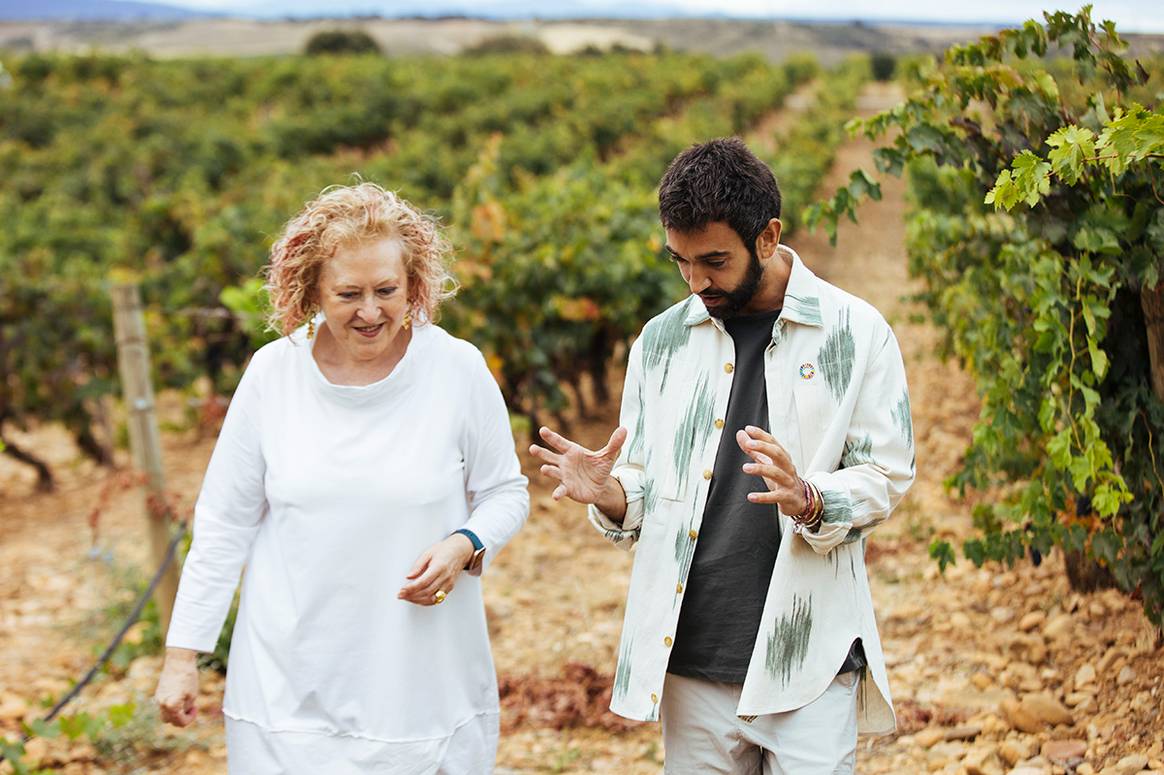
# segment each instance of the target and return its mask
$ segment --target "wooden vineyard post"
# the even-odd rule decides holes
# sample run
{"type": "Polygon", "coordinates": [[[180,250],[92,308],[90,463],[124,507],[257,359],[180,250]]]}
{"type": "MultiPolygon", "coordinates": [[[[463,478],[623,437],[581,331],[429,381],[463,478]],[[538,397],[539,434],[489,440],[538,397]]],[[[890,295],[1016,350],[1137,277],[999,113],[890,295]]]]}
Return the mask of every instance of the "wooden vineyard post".
{"type": "Polygon", "coordinates": [[[1153,392],[1160,400],[1164,402],[1164,282],[1153,288],[1143,288],[1141,292],[1141,304],[1146,324],[1153,392]]]}
{"type": "MultiPolygon", "coordinates": [[[[146,508],[153,566],[160,566],[166,555],[170,542],[170,512],[166,498],[159,429],[156,418],[148,347],[139,289],[136,283],[115,283],[111,288],[114,316],[114,326],[120,376],[128,415],[128,427],[134,467],[146,475],[146,508]]],[[[161,579],[154,593],[163,637],[167,631],[178,584],[177,562],[172,562],[161,579]]]]}

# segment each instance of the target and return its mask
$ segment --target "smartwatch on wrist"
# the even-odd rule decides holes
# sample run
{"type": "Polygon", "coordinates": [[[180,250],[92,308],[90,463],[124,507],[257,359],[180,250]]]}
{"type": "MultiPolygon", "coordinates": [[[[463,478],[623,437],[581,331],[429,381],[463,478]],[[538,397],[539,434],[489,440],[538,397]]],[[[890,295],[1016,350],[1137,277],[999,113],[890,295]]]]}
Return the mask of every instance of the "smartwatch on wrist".
{"type": "Polygon", "coordinates": [[[477,535],[472,531],[466,528],[455,530],[454,534],[462,534],[470,540],[474,550],[464,569],[470,573],[479,572],[483,564],[486,548],[477,535]]]}

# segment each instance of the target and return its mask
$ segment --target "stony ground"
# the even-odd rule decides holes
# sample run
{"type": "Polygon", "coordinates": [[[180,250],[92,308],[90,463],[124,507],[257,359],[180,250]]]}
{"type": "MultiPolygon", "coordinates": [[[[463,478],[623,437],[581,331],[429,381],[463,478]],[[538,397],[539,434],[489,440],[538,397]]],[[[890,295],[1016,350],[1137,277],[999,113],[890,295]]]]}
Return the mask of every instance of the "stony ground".
{"type": "MultiPolygon", "coordinates": [[[[916,318],[904,265],[904,186],[890,179],[882,202],[863,207],[860,225],[843,227],[837,250],[816,236],[800,236],[790,242],[816,271],[876,304],[895,327],[907,362],[918,445],[918,482],[895,516],[870,539],[869,568],[899,721],[898,734],[860,742],[858,772],[1041,775],[1164,772],[1164,650],[1135,603],[1112,591],[1076,595],[1067,585],[1057,552],[1038,565],[976,569],[963,560],[940,576],[925,551],[934,534],[958,542],[970,533],[970,504],[950,498],[941,483],[955,468],[978,411],[972,382],[959,369],[932,356],[938,334],[916,318]]],[[[554,503],[526,458],[534,482],[531,521],[495,563],[485,592],[504,705],[501,773],[660,773],[663,753],[657,726],[623,723],[605,711],[631,557],[608,546],[587,526],[580,506],[554,503]]],[[[64,692],[115,628],[134,569],[148,566],[139,495],[107,484],[107,474],[80,462],[61,434],[49,428],[35,433],[36,446],[53,456],[63,474],[59,493],[35,496],[27,474],[0,462],[0,734],[13,735],[19,722],[43,715],[43,700],[64,692]],[[94,542],[88,519],[107,491],[94,542]]],[[[184,732],[162,727],[148,703],[160,658],[144,655],[90,687],[69,713],[137,701],[134,721],[94,742],[35,741],[30,750],[46,764],[67,773],[224,773],[220,710],[222,678],[206,671],[200,721],[184,732]]],[[[191,504],[212,446],[211,436],[190,430],[165,435],[169,483],[182,510],[191,504]]],[[[581,441],[600,444],[615,422],[613,406],[601,416],[577,422],[573,430],[581,441]]],[[[833,183],[869,158],[870,145],[856,140],[841,148],[833,183]]],[[[866,93],[862,108],[876,110],[899,95],[875,86],[866,93]]]]}

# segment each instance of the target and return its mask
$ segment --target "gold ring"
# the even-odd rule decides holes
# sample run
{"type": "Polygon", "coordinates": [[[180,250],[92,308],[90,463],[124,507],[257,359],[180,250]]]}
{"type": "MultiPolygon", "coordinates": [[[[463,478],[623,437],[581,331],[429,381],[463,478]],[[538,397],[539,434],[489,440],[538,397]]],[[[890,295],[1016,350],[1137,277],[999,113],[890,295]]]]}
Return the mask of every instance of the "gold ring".
{"type": "Polygon", "coordinates": [[[447,595],[443,590],[437,590],[434,596],[435,604],[440,604],[446,599],[447,595]]]}

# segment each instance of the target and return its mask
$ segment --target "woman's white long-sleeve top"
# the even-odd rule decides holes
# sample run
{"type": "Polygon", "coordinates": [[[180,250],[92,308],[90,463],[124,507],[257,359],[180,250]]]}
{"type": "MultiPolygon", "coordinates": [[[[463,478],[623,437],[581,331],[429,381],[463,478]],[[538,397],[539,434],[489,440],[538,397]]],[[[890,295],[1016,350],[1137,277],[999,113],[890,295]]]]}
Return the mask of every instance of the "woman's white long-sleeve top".
{"type": "Polygon", "coordinates": [[[232,401],[196,504],[193,543],[184,568],[166,645],[205,651],[213,650],[244,564],[246,569],[230,657],[224,714],[268,731],[314,733],[336,741],[347,738],[396,743],[440,742],[462,725],[498,711],[497,685],[487,634],[480,579],[464,573],[444,604],[424,608],[396,598],[405,576],[424,549],[466,526],[487,546],[487,564],[524,523],[530,506],[502,396],[477,348],[430,324],[415,327],[407,352],[388,378],[362,387],[332,385],[320,372],[302,330],[263,347],[254,355],[232,401]]]}

